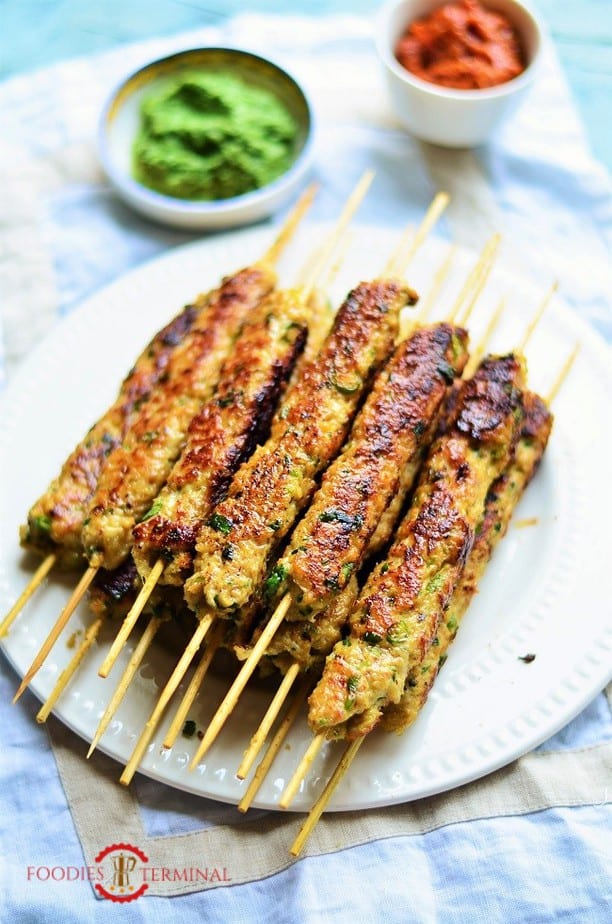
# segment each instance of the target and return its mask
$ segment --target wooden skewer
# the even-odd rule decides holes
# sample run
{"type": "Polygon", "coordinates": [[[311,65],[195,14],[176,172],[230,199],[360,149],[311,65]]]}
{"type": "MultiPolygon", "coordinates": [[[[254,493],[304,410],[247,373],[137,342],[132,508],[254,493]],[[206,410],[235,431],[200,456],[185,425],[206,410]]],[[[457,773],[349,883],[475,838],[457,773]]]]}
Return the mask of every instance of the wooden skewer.
{"type": "Polygon", "coordinates": [[[205,643],[206,647],[189,685],[166,735],[162,745],[164,749],[172,748],[186,721],[188,712],[196,697],[221,642],[224,626],[218,621],[205,643]]]}
{"type": "Polygon", "coordinates": [[[468,275],[464,284],[452,307],[447,319],[448,323],[454,323],[457,317],[465,304],[469,302],[470,297],[479,284],[483,273],[488,273],[491,264],[494,259],[502,237],[498,234],[494,234],[484,246],[476,263],[468,275]]]}
{"type": "Polygon", "coordinates": [[[349,768],[364,740],[364,737],[353,740],[347,747],[341,759],[320,796],[315,803],[290,849],[290,853],[297,857],[301,852],[307,840],[320,818],[337,786],[349,768]]]}
{"type": "Polygon", "coordinates": [[[63,629],[93,580],[98,569],[89,567],[84,573],[69,600],[64,608],[24,677],[13,700],[13,704],[18,700],[42,665],[63,629]]]}
{"type": "Polygon", "coordinates": [[[236,773],[238,779],[245,779],[264,743],[271,728],[282,708],[300,671],[300,665],[296,662],[288,669],[267,710],[259,726],[251,739],[248,747],[244,754],[242,761],[236,773]]]}
{"type": "Polygon", "coordinates": [[[197,628],[165,686],[145,726],[132,755],[120,778],[121,784],[128,785],[136,772],[152,736],[169,702],[201,645],[215,618],[213,614],[205,613],[201,618],[197,628]]]}
{"type": "Polygon", "coordinates": [[[163,620],[159,617],[153,617],[149,622],[130,658],[123,674],[101,718],[86,756],[88,760],[99,742],[124,697],[131,682],[155,636],[163,620]]]}
{"type": "Polygon", "coordinates": [[[403,275],[412,259],[431,231],[450,201],[449,195],[445,192],[438,192],[429,207],[414,236],[410,233],[405,232],[400,244],[385,267],[385,276],[403,275]]]}
{"type": "Polygon", "coordinates": [[[287,784],[282,794],[278,804],[279,808],[283,809],[287,809],[293,800],[301,784],[317,756],[325,740],[324,735],[320,734],[314,737],[305,753],[299,763],[293,775],[287,784]]]}
{"type": "Polygon", "coordinates": [[[422,308],[418,317],[418,323],[423,325],[427,323],[434,305],[436,302],[443,285],[447,278],[451,269],[458,249],[456,244],[451,244],[444,261],[435,273],[433,281],[422,308]]]}
{"type": "Polygon", "coordinates": [[[289,214],[276,238],[264,255],[262,262],[269,265],[276,265],[282,253],[288,245],[301,221],[310,208],[315,197],[319,189],[319,183],[314,183],[309,185],[289,214]]]}
{"type": "Polygon", "coordinates": [[[42,583],[54,565],[58,556],[54,553],[50,553],[41,563],[27,585],[4,618],[0,625],[0,638],[4,637],[17,616],[21,611],[30,598],[42,583]]]}
{"type": "Polygon", "coordinates": [[[507,300],[504,295],[500,300],[495,310],[488,323],[484,333],[469,359],[464,374],[464,378],[467,379],[471,377],[480,363],[487,348],[487,346],[505,311],[507,306],[507,300]]]}
{"type": "Polygon", "coordinates": [[[475,306],[489,278],[492,269],[501,238],[497,236],[492,239],[486,263],[481,268],[479,276],[475,284],[474,289],[463,312],[457,322],[466,329],[475,306]]]}
{"type": "Polygon", "coordinates": [[[519,352],[524,352],[528,343],[531,338],[551,300],[558,288],[558,283],[554,282],[549,290],[540,304],[538,309],[527,327],[522,340],[517,350],[519,352]]]}
{"type": "Polygon", "coordinates": [[[103,678],[107,677],[129,636],[136,622],[148,600],[164,569],[164,560],[160,558],[153,566],[134,603],[125,618],[98,672],[99,676],[103,678]]]}
{"type": "Polygon", "coordinates": [[[213,744],[235,706],[243,690],[255,669],[278,627],[284,618],[291,603],[291,596],[288,592],[283,597],[259,638],[251,651],[210,723],[199,746],[195,756],[190,764],[190,770],[194,769],[208,750],[213,744]]]}
{"type": "Polygon", "coordinates": [[[306,278],[300,288],[303,300],[307,301],[334,253],[336,248],[343,238],[348,226],[359,206],[363,200],[374,178],[374,171],[368,169],[362,176],[348,198],[332,230],[311,266],[306,278]]]}
{"type": "Polygon", "coordinates": [[[312,685],[312,678],[305,676],[285,715],[256,770],[244,796],[238,805],[238,810],[244,813],[249,809],[283,743],[295,721],[302,705],[312,685]]]}
{"type": "Polygon", "coordinates": [[[549,392],[546,402],[548,406],[554,401],[573,366],[576,358],[581,348],[581,344],[577,342],[570,354],[567,358],[554,383],[549,392]]]}
{"type": "Polygon", "coordinates": [[[105,617],[99,617],[88,628],[82,641],[70,662],[60,675],[49,696],[39,711],[36,717],[37,722],[44,723],[51,713],[57,701],[80,665],[86,654],[93,644],[97,637],[105,617]]]}

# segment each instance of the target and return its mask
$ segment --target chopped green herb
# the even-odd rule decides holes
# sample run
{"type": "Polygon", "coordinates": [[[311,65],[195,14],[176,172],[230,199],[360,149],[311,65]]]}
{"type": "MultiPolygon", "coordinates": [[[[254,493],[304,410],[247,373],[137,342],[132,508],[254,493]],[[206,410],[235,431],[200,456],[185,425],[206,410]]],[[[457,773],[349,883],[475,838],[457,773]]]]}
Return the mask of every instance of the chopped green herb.
{"type": "Polygon", "coordinates": [[[215,513],[208,519],[208,525],[213,529],[226,535],[227,535],[231,532],[233,525],[227,517],[217,513],[215,513]]]}
{"type": "Polygon", "coordinates": [[[426,429],[426,425],[425,421],[418,421],[413,428],[413,432],[417,438],[420,438],[424,433],[426,429]]]}
{"type": "Polygon", "coordinates": [[[458,625],[457,619],[455,617],[451,617],[446,623],[447,627],[450,631],[453,631],[457,629],[458,625]]]}
{"type": "Polygon", "coordinates": [[[160,513],[162,508],[162,501],[157,499],[146,513],[145,513],[140,522],[144,522],[160,513]]]}
{"type": "Polygon", "coordinates": [[[378,645],[382,640],[382,636],[376,633],[370,631],[366,631],[363,636],[364,641],[371,645],[378,645]]]}
{"type": "Polygon", "coordinates": [[[357,689],[359,683],[359,679],[357,675],[353,675],[347,678],[346,684],[348,692],[351,694],[355,693],[357,689]]]}
{"type": "Polygon", "coordinates": [[[444,583],[445,578],[444,573],[440,570],[427,584],[425,590],[426,593],[434,593],[440,590],[444,583]]]}
{"type": "Polygon", "coordinates": [[[381,565],[380,570],[380,574],[384,574],[388,572],[390,566],[388,562],[385,562],[381,565]]]}
{"type": "Polygon", "coordinates": [[[351,380],[339,381],[333,374],[330,379],[330,384],[338,391],[342,394],[352,394],[358,391],[362,385],[362,378],[356,375],[352,382],[351,380]]]}
{"type": "Polygon", "coordinates": [[[448,656],[447,654],[443,654],[440,656],[439,663],[439,668],[441,668],[447,660],[448,656]]]}
{"type": "Polygon", "coordinates": [[[142,441],[149,444],[158,437],[158,430],[151,430],[153,431],[148,431],[142,436],[142,441]]]}
{"type": "Polygon", "coordinates": [[[437,368],[438,373],[443,377],[448,384],[452,384],[454,382],[455,374],[454,370],[450,364],[444,361],[442,361],[437,368]]]}
{"type": "Polygon", "coordinates": [[[38,531],[49,533],[52,526],[52,522],[50,517],[45,515],[41,515],[33,518],[33,524],[38,531]]]}
{"type": "Polygon", "coordinates": [[[264,584],[264,591],[263,589],[264,598],[269,601],[277,594],[280,587],[288,575],[288,571],[287,567],[281,564],[276,564],[264,584]]]}
{"type": "Polygon", "coordinates": [[[281,520],[278,520],[278,519],[273,521],[268,524],[269,528],[273,530],[275,532],[279,530],[281,528],[282,524],[281,520]]]}
{"type": "Polygon", "coordinates": [[[352,572],[354,568],[354,563],[349,562],[344,564],[343,563],[341,570],[342,576],[345,581],[348,581],[352,572]]]}
{"type": "Polygon", "coordinates": [[[340,510],[334,509],[333,508],[323,512],[318,518],[321,522],[325,523],[338,522],[348,526],[355,530],[360,528],[363,524],[363,517],[358,514],[354,516],[349,515],[340,510]]]}

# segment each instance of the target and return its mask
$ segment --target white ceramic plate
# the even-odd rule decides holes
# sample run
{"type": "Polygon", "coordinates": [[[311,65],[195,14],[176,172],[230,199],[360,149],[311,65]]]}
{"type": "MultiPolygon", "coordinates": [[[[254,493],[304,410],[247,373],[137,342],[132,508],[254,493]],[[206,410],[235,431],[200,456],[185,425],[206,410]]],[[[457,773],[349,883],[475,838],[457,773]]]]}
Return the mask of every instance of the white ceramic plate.
{"type": "MultiPolygon", "coordinates": [[[[441,792],[487,774],[533,748],[563,726],[596,695],[610,677],[612,630],[609,553],[611,524],[609,408],[612,397],[612,368],[609,351],[593,332],[556,299],[547,312],[529,346],[530,385],[545,394],[574,343],[581,340],[582,351],[555,405],[556,423],[545,461],[516,513],[516,519],[537,517],[536,526],[511,529],[497,552],[427,704],[416,724],[402,737],[373,733],[334,796],[331,809],[344,810],[390,804],[441,792]],[[537,656],[529,665],[519,659],[528,652],[537,656]]],[[[20,551],[16,534],[29,506],[59,468],[64,457],[113,398],[119,382],[146,340],[190,298],[263,252],[270,239],[268,230],[254,229],[196,243],[139,268],[87,301],[28,358],[5,393],[0,419],[1,491],[0,613],[7,610],[31,575],[34,562],[20,551]]],[[[181,738],[172,750],[161,754],[159,746],[172,713],[158,732],[142,765],[143,773],[179,788],[227,802],[238,802],[246,786],[234,777],[243,750],[269,699],[261,690],[251,688],[201,766],[191,774],[186,767],[198,741],[181,738]]],[[[101,743],[104,751],[124,764],[173,663],[169,653],[154,647],[101,743]]],[[[119,663],[105,682],[96,675],[109,641],[106,637],[90,654],[57,705],[57,717],[89,741],[121,670],[119,663]]],[[[53,576],[29,603],[2,644],[18,674],[23,675],[70,592],[70,581],[53,576]]],[[[498,269],[473,315],[471,326],[476,339],[501,294],[509,295],[509,307],[491,345],[505,351],[517,343],[547,284],[537,289],[498,269]]],[[[379,272],[398,237],[383,228],[357,228],[348,257],[333,287],[335,302],[352,283],[379,272]]],[[[304,721],[299,721],[254,804],[272,809],[310,738],[304,721]]],[[[45,699],[71,654],[67,638],[91,621],[86,606],[80,607],[31,686],[37,696],[45,699]]],[[[431,238],[413,264],[412,280],[424,294],[447,251],[446,244],[431,238]]],[[[293,807],[306,810],[340,754],[337,744],[324,748],[293,807]]],[[[191,716],[202,729],[226,688],[221,680],[212,677],[191,716]]],[[[474,256],[462,252],[435,308],[439,317],[447,310],[474,256]]],[[[282,274],[288,282],[308,246],[321,240],[321,228],[304,229],[282,274]]],[[[121,660],[124,665],[133,646],[133,639],[121,660]]]]}

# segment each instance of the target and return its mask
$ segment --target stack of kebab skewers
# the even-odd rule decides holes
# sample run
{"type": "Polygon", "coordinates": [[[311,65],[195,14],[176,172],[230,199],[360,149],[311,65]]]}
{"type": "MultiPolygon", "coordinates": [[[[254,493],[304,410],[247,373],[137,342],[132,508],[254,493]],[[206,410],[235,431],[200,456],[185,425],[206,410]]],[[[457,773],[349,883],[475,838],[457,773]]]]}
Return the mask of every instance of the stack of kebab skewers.
{"type": "MultiPolygon", "coordinates": [[[[407,451],[406,433],[410,430],[410,439],[413,451],[417,449],[413,456],[408,455],[412,462],[407,466],[410,472],[406,473],[406,466],[400,461],[405,457],[397,454],[397,447],[394,448],[385,464],[375,466],[376,471],[373,483],[384,488],[383,495],[388,498],[396,496],[395,508],[390,514],[383,504],[379,503],[379,508],[378,514],[364,517],[359,511],[359,507],[354,508],[349,504],[349,512],[344,514],[341,503],[344,499],[343,495],[334,493],[334,484],[341,483],[342,479],[338,482],[334,482],[334,474],[342,472],[342,464],[339,458],[336,464],[332,465],[325,477],[321,490],[311,510],[317,511],[317,502],[327,504],[322,511],[314,512],[310,515],[311,523],[315,528],[313,535],[316,546],[317,538],[317,526],[320,534],[318,535],[319,551],[323,551],[330,536],[325,537],[325,531],[322,526],[331,527],[331,547],[338,546],[349,555],[343,562],[343,565],[350,565],[350,567],[344,567],[331,576],[325,572],[326,576],[322,577],[324,570],[320,575],[314,574],[311,568],[309,577],[315,587],[317,583],[316,577],[321,577],[319,584],[319,592],[322,586],[325,592],[320,593],[315,605],[304,601],[304,593],[301,600],[297,599],[295,595],[290,596],[285,606],[285,613],[289,618],[288,624],[282,630],[295,639],[292,623],[298,626],[308,621],[316,636],[320,614],[331,605],[332,609],[338,598],[344,597],[350,601],[349,605],[344,605],[343,616],[345,620],[350,606],[354,601],[357,594],[355,575],[363,558],[363,550],[370,542],[372,548],[377,548],[376,536],[379,535],[378,548],[385,537],[390,535],[400,507],[395,492],[401,487],[400,496],[405,497],[409,489],[410,483],[416,473],[418,462],[443,412],[446,397],[450,391],[450,380],[460,373],[467,359],[465,348],[465,333],[459,329],[453,329],[449,326],[439,325],[431,329],[417,330],[413,337],[406,341],[407,346],[401,345],[402,349],[397,349],[389,365],[379,379],[381,384],[373,389],[372,393],[355,424],[353,434],[344,454],[345,464],[349,459],[356,467],[355,471],[358,472],[360,462],[366,464],[362,472],[362,477],[368,464],[375,460],[377,453],[376,448],[381,449],[384,442],[384,447],[388,448],[394,437],[396,440],[403,429],[400,425],[400,414],[396,415],[396,431],[391,434],[384,434],[382,422],[377,436],[375,426],[378,410],[380,422],[385,419],[381,409],[386,406],[384,400],[389,388],[393,392],[394,374],[398,383],[402,381],[402,374],[404,378],[403,383],[406,390],[413,389],[414,397],[419,398],[426,403],[428,415],[434,409],[433,416],[411,420],[409,413],[404,421],[403,436],[404,442],[403,453],[407,451]],[[412,385],[407,385],[406,373],[410,364],[409,355],[411,358],[413,375],[421,367],[423,358],[431,365],[435,358],[437,364],[435,374],[437,385],[436,394],[428,405],[425,399],[429,397],[430,392],[427,388],[420,392],[416,386],[420,380],[421,386],[425,380],[425,370],[421,369],[422,375],[419,381],[418,375],[412,385]],[[402,479],[389,479],[394,463],[402,472],[402,479]],[[360,446],[360,442],[369,436],[371,443],[369,451],[360,446]],[[334,506],[330,508],[328,501],[333,497],[334,506]],[[443,394],[443,400],[439,400],[440,390],[443,394]],[[437,355],[433,349],[434,343],[438,350],[437,355]],[[389,484],[393,484],[396,486],[389,491],[389,484]],[[444,360],[439,362],[441,354],[444,354],[444,360]],[[330,595],[335,599],[330,602],[330,595]],[[344,542],[348,535],[349,541],[344,542]],[[363,520],[368,520],[364,526],[363,520]],[[395,463],[388,460],[395,459],[395,463]],[[374,523],[375,530],[371,530],[374,523]],[[392,367],[394,362],[397,368],[392,367]],[[324,492],[327,491],[327,500],[324,492]]],[[[303,551],[297,543],[297,537],[301,529],[303,536],[307,531],[304,525],[308,517],[302,521],[292,539],[290,548],[286,550],[283,558],[268,574],[262,585],[261,575],[266,575],[266,568],[270,559],[270,547],[278,548],[278,541],[273,537],[267,537],[272,539],[263,555],[259,552],[259,564],[253,579],[253,572],[237,570],[239,577],[244,581],[248,579],[248,589],[252,586],[259,588],[258,605],[253,612],[253,607],[247,607],[247,625],[256,615],[262,603],[271,602],[278,593],[280,589],[284,589],[290,581],[296,583],[293,575],[285,562],[294,551],[296,563],[300,561],[299,557],[303,551]]],[[[228,542],[226,521],[234,525],[233,521],[223,511],[223,501],[217,508],[200,534],[198,545],[198,555],[202,558],[203,550],[210,555],[210,533],[221,533],[221,537],[213,536],[212,546],[213,550],[212,561],[217,564],[219,563],[219,546],[221,542],[220,561],[229,563],[235,560],[233,550],[231,555],[226,553],[224,558],[223,552],[234,542],[228,542]]],[[[234,592],[230,593],[229,602],[218,596],[211,601],[210,595],[211,584],[206,583],[202,589],[202,570],[201,566],[191,584],[191,593],[198,595],[203,596],[208,610],[232,610],[232,615],[236,615],[236,602],[234,592]]],[[[407,715],[411,715],[410,709],[414,710],[414,704],[417,698],[415,693],[411,693],[412,706],[406,712],[405,703],[405,695],[397,706],[390,706],[385,712],[382,723],[388,726],[405,723],[407,715]]],[[[289,392],[285,404],[281,405],[281,411],[276,416],[272,429],[273,436],[275,424],[279,433],[286,434],[288,428],[296,429],[295,425],[296,421],[285,423],[289,418],[292,406],[290,399],[292,394],[297,395],[299,390],[295,389],[289,392]],[[283,415],[284,408],[289,408],[283,415]]],[[[369,705],[364,711],[370,718],[366,719],[365,726],[357,721],[349,734],[357,734],[358,740],[362,740],[364,727],[367,731],[368,721],[374,725],[381,710],[376,711],[377,701],[369,705]],[[377,718],[371,720],[370,712],[377,718]]],[[[506,376],[509,380],[502,384],[502,390],[514,390],[512,394],[520,392],[521,376],[521,364],[515,362],[513,367],[509,359],[506,364],[512,366],[513,370],[512,375],[506,376]]],[[[283,652],[286,656],[288,649],[294,657],[297,650],[279,645],[278,639],[274,639],[274,643],[268,648],[268,659],[278,664],[283,662],[283,652]]],[[[421,690],[421,697],[426,694],[426,689],[423,695],[423,681],[421,677],[417,677],[415,682],[414,670],[411,670],[406,681],[406,695],[413,690],[421,690]]],[[[344,692],[348,691],[351,695],[344,697],[343,706],[349,700],[355,699],[359,703],[358,693],[355,680],[351,680],[349,685],[346,677],[341,677],[341,681],[344,685],[344,692]],[[352,692],[356,693],[354,698],[352,692]]],[[[245,481],[240,482],[238,477],[230,489],[228,500],[230,502],[229,510],[235,509],[231,503],[244,489],[245,481]],[[232,489],[237,482],[242,487],[232,495],[232,489]]],[[[380,644],[376,637],[379,633],[366,628],[361,635],[368,636],[366,643],[369,647],[377,648],[380,644]]],[[[339,382],[340,386],[338,390],[341,394],[345,393],[349,396],[354,394],[355,381],[347,382],[339,382]]],[[[297,444],[294,444],[294,454],[293,461],[297,460],[307,472],[309,464],[312,471],[312,460],[297,455],[297,444]]],[[[349,476],[348,483],[353,490],[353,501],[358,497],[354,490],[361,483],[362,490],[364,486],[364,478],[356,475],[352,480],[349,476]]],[[[448,640],[444,638],[443,629],[440,629],[434,639],[439,644],[430,646],[431,650],[436,648],[441,651],[448,640]]],[[[302,556],[302,572],[296,567],[296,574],[308,574],[308,556],[302,556]]],[[[288,534],[291,525],[296,518],[293,512],[284,525],[284,535],[288,534]]],[[[361,497],[361,502],[365,507],[366,513],[373,513],[367,509],[367,499],[368,493],[365,489],[361,497]]],[[[299,418],[301,413],[295,413],[296,406],[303,410],[304,405],[299,405],[299,400],[295,399],[293,407],[295,417],[299,418]]],[[[341,624],[340,616],[334,626],[333,631],[337,637],[341,624]]],[[[388,412],[395,409],[396,401],[388,401],[386,407],[388,412]]],[[[321,684],[323,689],[331,670],[326,669],[321,684]]],[[[294,506],[298,507],[302,500],[299,487],[296,493],[298,498],[294,506]]],[[[330,647],[328,637],[324,644],[320,646],[320,652],[330,647]]],[[[481,478],[475,477],[472,480],[474,485],[479,484],[482,490],[481,478]]],[[[271,532],[275,534],[282,529],[275,525],[271,527],[271,532]]],[[[220,586],[217,580],[217,587],[221,587],[222,592],[226,589],[224,580],[222,580],[220,586]]],[[[397,299],[399,290],[395,288],[392,293],[392,298],[397,299]]],[[[311,653],[317,651],[317,643],[310,645],[311,653]]],[[[333,721],[329,724],[334,728],[343,722],[333,721]]],[[[385,573],[394,569],[389,568],[383,571],[384,563],[380,568],[380,572],[385,573]]],[[[235,629],[236,618],[227,623],[235,629]]],[[[520,400],[515,401],[517,406],[514,410],[517,417],[520,400]]],[[[368,582],[360,598],[362,600],[369,586],[368,582]]],[[[252,458],[257,459],[257,454],[266,452],[265,446],[252,458]]],[[[393,548],[401,542],[401,531],[393,548]]],[[[260,640],[265,631],[258,628],[258,632],[260,640]]],[[[429,676],[435,675],[435,665],[432,660],[433,668],[429,676]]],[[[237,633],[243,642],[245,638],[244,633],[237,633]]],[[[499,376],[491,375],[491,381],[496,381],[499,376]]],[[[345,474],[351,475],[351,471],[345,466],[345,474]]],[[[247,593],[247,602],[255,595],[247,593]]],[[[394,691],[398,685],[396,670],[394,691]]],[[[425,497],[428,491],[424,487],[421,491],[425,497]]],[[[530,403],[525,399],[524,403],[526,410],[530,403]]],[[[132,773],[138,763],[132,762],[132,773]]],[[[515,422],[514,435],[519,431],[515,422]]],[[[238,598],[240,599],[241,588],[238,586],[238,598]]],[[[185,550],[179,547],[176,551],[183,553],[185,550]]],[[[332,678],[330,689],[334,689],[334,682],[332,678]]],[[[251,462],[240,470],[248,469],[251,462]]],[[[509,456],[505,456],[503,461],[508,462],[509,456]]],[[[397,398],[402,389],[400,388],[395,396],[397,398]]],[[[509,452],[510,440],[505,452],[509,452]]],[[[434,598],[438,593],[437,588],[433,594],[434,598]]],[[[450,636],[452,630],[448,629],[447,636],[450,636]]],[[[341,647],[352,647],[343,643],[341,647]]],[[[316,702],[316,693],[313,697],[313,702],[316,702]]],[[[517,483],[517,479],[513,479],[513,485],[517,483]]],[[[356,291],[359,300],[359,292],[359,287],[356,291]]],[[[389,296],[389,291],[385,289],[385,293],[389,296]]],[[[343,341],[337,338],[337,344],[343,341]]],[[[177,556],[173,556],[173,560],[177,561],[177,556]]],[[[359,613],[361,604],[359,604],[357,612],[359,613]]],[[[381,663],[386,659],[382,655],[381,663]]],[[[152,519],[158,514],[154,513],[151,518],[152,519]]],[[[498,368],[500,360],[497,367],[493,362],[494,368],[498,368]]],[[[483,380],[488,381],[486,374],[483,380]]],[[[351,623],[355,624],[355,616],[351,623]]],[[[289,473],[284,472],[283,478],[289,473]]],[[[527,420],[530,414],[527,410],[527,420]]],[[[307,488],[306,495],[310,496],[307,488]]],[[[380,573],[376,570],[373,575],[380,573]]],[[[240,616],[245,613],[242,609],[240,616]]],[[[326,436],[322,432],[319,436],[326,436]]],[[[295,478],[295,474],[288,476],[295,478]]],[[[468,593],[464,591],[464,598],[468,593]]],[[[355,407],[358,402],[355,398],[355,407]]],[[[452,620],[447,621],[452,625],[452,620]]],[[[350,405],[350,399],[346,403],[350,405]]],[[[372,474],[368,471],[368,477],[372,474]]],[[[220,572],[223,573],[223,565],[220,572]]],[[[502,464],[500,471],[504,468],[502,464]]],[[[331,660],[335,663],[333,656],[331,660]]],[[[418,407],[418,403],[413,406],[418,407]]],[[[431,593],[432,588],[428,588],[431,593]]],[[[405,294],[401,297],[406,298],[405,294]]],[[[315,719],[319,722],[320,718],[315,719]]]]}
{"type": "MultiPolygon", "coordinates": [[[[276,277],[272,268],[314,198],[314,187],[306,192],[262,261],[223,281],[220,288],[201,298],[149,344],[124,382],[117,400],[70,456],[57,479],[30,511],[27,526],[22,529],[22,544],[49,555],[0,627],[3,634],[54,563],[73,568],[87,558],[89,566],[24,678],[15,700],[39,669],[85,591],[97,575],[103,591],[110,587],[112,596],[124,596],[131,588],[135,572],[129,559],[131,530],[138,520],[154,516],[156,498],[188,436],[190,452],[183,463],[183,481],[193,478],[202,460],[217,468],[210,472],[208,502],[220,497],[231,476],[265,432],[273,409],[304,346],[307,325],[311,327],[313,348],[321,313],[305,288],[299,293],[280,293],[275,290],[276,277]],[[222,397],[215,382],[221,372],[223,379],[222,397]],[[211,447],[208,438],[216,428],[217,440],[211,447]]],[[[374,176],[366,171],[349,199],[327,249],[316,265],[325,265],[374,176]]],[[[92,643],[102,620],[98,619],[88,632],[85,648],[92,643]]]]}
{"type": "MultiPolygon", "coordinates": [[[[415,298],[408,288],[390,274],[383,279],[361,284],[349,294],[339,311],[330,334],[317,356],[306,366],[280,406],[274,420],[270,438],[239,470],[224,501],[217,505],[212,516],[202,524],[197,541],[194,574],[185,585],[186,598],[199,617],[198,628],[156,704],[120,781],[129,783],[170,700],[194,656],[202,638],[214,622],[228,626],[226,645],[244,643],[278,579],[273,567],[275,553],[316,490],[315,476],[326,468],[338,452],[374,375],[393,353],[401,308],[415,298]],[[213,572],[205,575],[200,563],[212,561],[213,572]]],[[[406,254],[401,246],[395,271],[412,255],[436,219],[442,203],[436,199],[406,254]]],[[[250,656],[234,683],[243,689],[257,661],[250,656]]],[[[176,737],[176,719],[168,737],[176,737]]],[[[235,700],[237,686],[231,690],[235,700]]]]}
{"type": "MultiPolygon", "coordinates": [[[[539,467],[551,433],[553,418],[549,408],[570,370],[580,347],[576,344],[545,401],[533,392],[522,391],[520,398],[520,424],[510,437],[515,443],[506,466],[488,487],[466,556],[454,584],[448,582],[453,567],[451,547],[442,548],[452,533],[437,539],[419,532],[418,525],[428,513],[427,483],[446,440],[449,449],[459,429],[462,440],[473,435],[472,423],[490,424],[487,440],[490,460],[496,455],[495,443],[502,433],[492,418],[466,416],[470,388],[493,370],[494,358],[488,358],[462,388],[446,426],[448,432],[434,444],[412,504],[387,558],[369,576],[341,647],[348,649],[346,661],[338,645],[328,660],[320,680],[310,699],[309,723],[316,736],[280,800],[286,808],[308,770],[322,738],[344,739],[350,742],[291,847],[291,853],[297,857],[367,735],[376,727],[400,734],[414,722],[423,707],[495,548],[505,535],[518,502],[539,467]],[[367,645],[367,670],[373,669],[371,688],[366,691],[350,670],[359,646],[367,645]],[[432,566],[442,549],[441,569],[420,576],[428,581],[424,587],[417,574],[425,554],[432,566]],[[371,634],[363,627],[371,618],[385,621],[385,635],[371,634]],[[345,695],[340,714],[338,692],[343,684],[345,695]],[[434,590],[433,600],[422,595],[428,586],[434,590]],[[398,667],[404,676],[403,687],[398,684],[398,667]],[[412,620],[412,631],[404,633],[404,628],[412,620]]],[[[254,786],[239,807],[246,812],[258,787],[254,786]]],[[[485,458],[483,453],[473,461],[482,466],[485,458]]],[[[265,772],[274,759],[271,753],[265,772]]],[[[516,361],[516,355],[505,358],[516,361]]]]}
{"type": "MultiPolygon", "coordinates": [[[[283,685],[287,691],[302,670],[313,672],[334,644],[357,596],[356,576],[367,554],[373,554],[388,542],[427,445],[431,440],[455,375],[460,375],[467,360],[467,333],[451,323],[418,329],[391,351],[351,429],[348,444],[325,472],[321,486],[282,554],[254,595],[264,613],[281,591],[287,591],[272,618],[254,632],[254,648],[204,735],[191,767],[196,765],[217,736],[264,652],[286,673],[283,685]],[[283,618],[290,624],[274,636],[283,618]],[[301,649],[303,658],[296,660],[295,655],[301,649]],[[287,651],[294,655],[287,664],[287,651]]],[[[203,528],[198,546],[202,563],[214,571],[197,570],[184,589],[189,603],[198,606],[201,587],[208,596],[207,605],[223,602],[223,588],[231,587],[230,605],[249,606],[249,587],[242,586],[253,559],[249,543],[261,540],[258,532],[227,531],[227,538],[235,548],[235,580],[220,564],[219,544],[211,528],[203,528]]],[[[484,252],[451,314],[455,314],[473,288],[473,303],[486,279],[498,243],[495,238],[484,252]]],[[[215,511],[231,523],[239,523],[242,531],[247,509],[260,510],[261,500],[251,495],[245,504],[242,485],[234,501],[231,497],[215,511]]],[[[163,746],[171,747],[177,728],[173,722],[163,746]]]]}
{"type": "MultiPolygon", "coordinates": [[[[302,367],[273,418],[270,437],[239,469],[224,500],[215,507],[212,515],[201,523],[197,540],[194,573],[185,584],[186,600],[199,618],[197,629],[160,696],[120,780],[129,784],[168,704],[211,626],[225,620],[232,640],[247,638],[261,609],[266,604],[267,586],[276,579],[268,573],[276,552],[315,492],[317,479],[339,452],[361,403],[377,373],[392,352],[398,332],[400,311],[417,300],[413,292],[399,277],[407,256],[402,246],[387,276],[355,287],[338,310],[330,333],[316,355],[302,367]],[[201,561],[212,547],[217,579],[204,585],[201,561]]],[[[435,199],[415,239],[419,243],[446,203],[446,198],[435,199]]],[[[410,240],[410,253],[414,252],[414,242],[410,240]]]]}

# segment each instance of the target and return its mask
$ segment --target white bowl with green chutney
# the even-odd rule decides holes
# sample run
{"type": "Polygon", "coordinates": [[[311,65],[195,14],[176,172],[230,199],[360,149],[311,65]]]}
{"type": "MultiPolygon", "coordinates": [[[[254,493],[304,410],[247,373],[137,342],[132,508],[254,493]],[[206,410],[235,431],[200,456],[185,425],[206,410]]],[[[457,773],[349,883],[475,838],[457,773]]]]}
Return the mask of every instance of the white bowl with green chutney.
{"type": "Polygon", "coordinates": [[[233,48],[210,47],[186,50],[149,63],[125,79],[111,95],[102,113],[99,129],[99,151],[102,165],[111,184],[123,199],[135,209],[158,222],[192,230],[229,228],[258,221],[285,205],[302,184],[312,162],[313,120],[311,107],[301,87],[283,68],[255,54],[233,48]]]}

